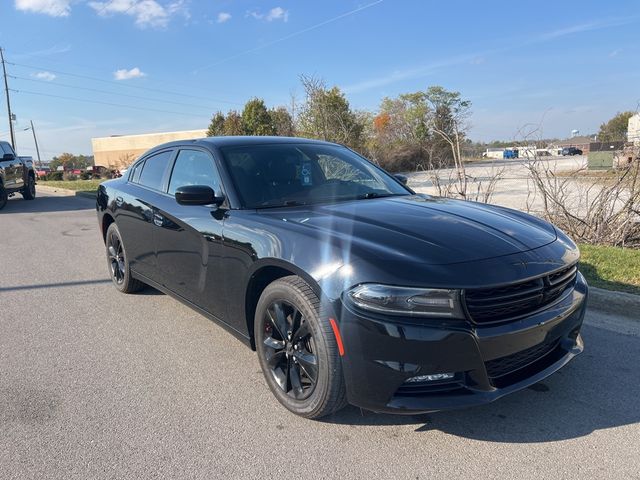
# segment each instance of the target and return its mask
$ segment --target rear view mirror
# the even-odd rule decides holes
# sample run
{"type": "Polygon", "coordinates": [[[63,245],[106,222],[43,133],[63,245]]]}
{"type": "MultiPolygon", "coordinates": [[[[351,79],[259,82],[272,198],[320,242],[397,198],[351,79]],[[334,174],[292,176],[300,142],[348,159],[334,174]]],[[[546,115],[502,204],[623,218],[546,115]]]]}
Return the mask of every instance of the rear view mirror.
{"type": "Polygon", "coordinates": [[[3,158],[2,156],[2,161],[11,161],[15,159],[15,156],[11,153],[4,153],[3,158]]]}
{"type": "Polygon", "coordinates": [[[395,174],[394,177],[404,185],[407,185],[408,179],[408,177],[404,175],[400,174],[395,174]]]}
{"type": "Polygon", "coordinates": [[[200,205],[221,204],[224,199],[221,197],[216,197],[214,191],[211,187],[203,185],[190,185],[186,186],[180,187],[175,191],[175,197],[178,204],[185,205],[200,205]]]}

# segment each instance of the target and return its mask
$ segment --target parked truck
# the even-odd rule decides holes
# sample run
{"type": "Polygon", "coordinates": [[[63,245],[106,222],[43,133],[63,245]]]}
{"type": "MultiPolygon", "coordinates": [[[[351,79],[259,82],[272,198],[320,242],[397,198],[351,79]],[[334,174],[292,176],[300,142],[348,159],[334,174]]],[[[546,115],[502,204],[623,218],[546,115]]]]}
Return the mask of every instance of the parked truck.
{"type": "Polygon", "coordinates": [[[36,174],[34,168],[32,157],[18,156],[9,142],[0,141],[0,210],[5,206],[9,198],[19,192],[25,200],[33,200],[36,195],[36,174]]]}

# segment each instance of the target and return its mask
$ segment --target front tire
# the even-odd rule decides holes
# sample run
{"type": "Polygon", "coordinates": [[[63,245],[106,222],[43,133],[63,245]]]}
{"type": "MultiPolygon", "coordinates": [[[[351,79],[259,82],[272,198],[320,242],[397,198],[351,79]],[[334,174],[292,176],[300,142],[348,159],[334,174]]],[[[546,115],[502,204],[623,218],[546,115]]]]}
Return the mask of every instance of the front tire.
{"type": "Polygon", "coordinates": [[[33,175],[28,175],[27,185],[23,186],[22,195],[25,200],[34,200],[36,197],[35,179],[33,175]]]}
{"type": "Polygon", "coordinates": [[[6,205],[8,201],[8,194],[3,184],[1,182],[0,184],[0,210],[2,210],[6,205]]]}
{"type": "Polygon", "coordinates": [[[134,293],[144,288],[144,283],[134,278],[131,273],[128,259],[121,235],[115,222],[108,226],[106,237],[106,248],[107,262],[111,279],[115,287],[122,293],[134,293]]]}
{"type": "Polygon", "coordinates": [[[290,411],[303,417],[316,419],[335,412],[346,405],[346,391],[338,347],[327,315],[321,313],[320,300],[305,281],[295,275],[276,280],[265,288],[258,302],[254,324],[254,335],[259,361],[268,386],[281,404],[290,411]]]}

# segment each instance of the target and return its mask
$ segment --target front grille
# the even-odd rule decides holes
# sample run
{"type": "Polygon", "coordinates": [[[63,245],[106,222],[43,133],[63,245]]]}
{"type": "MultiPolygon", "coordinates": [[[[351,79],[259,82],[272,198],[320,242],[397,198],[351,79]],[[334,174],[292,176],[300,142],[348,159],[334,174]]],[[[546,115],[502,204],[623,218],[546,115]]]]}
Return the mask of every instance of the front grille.
{"type": "Polygon", "coordinates": [[[446,382],[434,384],[430,382],[405,382],[399,387],[395,394],[396,396],[411,397],[418,397],[426,395],[449,393],[463,388],[460,377],[456,380],[453,379],[446,382]]]}
{"type": "Polygon", "coordinates": [[[576,264],[542,277],[527,281],[493,288],[469,289],[465,291],[465,303],[467,311],[472,320],[477,323],[490,323],[514,319],[539,309],[550,304],[561,296],[566,290],[574,285],[577,274],[576,264]]]}
{"type": "Polygon", "coordinates": [[[486,362],[485,365],[488,375],[492,380],[509,374],[525,367],[539,360],[551,352],[557,347],[559,342],[557,341],[542,343],[537,345],[513,354],[486,362]]]}

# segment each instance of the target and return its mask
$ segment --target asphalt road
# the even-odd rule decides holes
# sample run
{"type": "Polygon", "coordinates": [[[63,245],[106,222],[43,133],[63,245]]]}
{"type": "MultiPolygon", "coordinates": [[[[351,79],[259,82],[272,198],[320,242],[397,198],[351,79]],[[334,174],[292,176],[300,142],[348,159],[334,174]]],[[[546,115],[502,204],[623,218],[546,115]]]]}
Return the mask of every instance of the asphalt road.
{"type": "Polygon", "coordinates": [[[590,312],[583,331],[587,350],[563,370],[542,383],[487,406],[459,411],[408,417],[374,414],[350,407],[323,422],[300,419],[281,408],[266,387],[254,354],[215,324],[168,297],[150,289],[139,295],[120,295],[109,282],[92,200],[42,195],[33,202],[12,199],[0,216],[0,475],[1,479],[32,478],[367,478],[415,479],[420,478],[640,478],[640,323],[590,312]]]}

